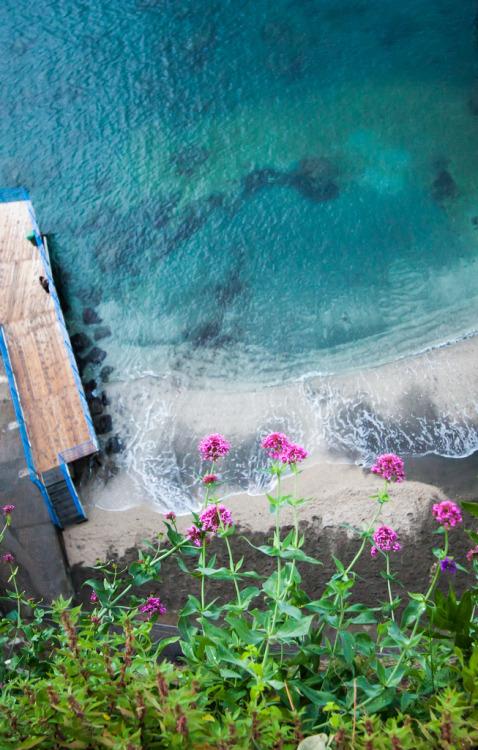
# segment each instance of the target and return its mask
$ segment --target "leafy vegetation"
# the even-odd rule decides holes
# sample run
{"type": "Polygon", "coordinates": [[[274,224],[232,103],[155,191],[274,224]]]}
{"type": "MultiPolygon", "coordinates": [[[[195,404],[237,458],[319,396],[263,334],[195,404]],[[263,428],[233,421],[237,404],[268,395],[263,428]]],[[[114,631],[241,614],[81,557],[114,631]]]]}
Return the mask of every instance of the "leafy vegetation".
{"type": "MultiPolygon", "coordinates": [[[[335,558],[335,571],[318,599],[311,599],[303,589],[299,567],[322,563],[304,552],[304,538],[299,531],[296,507],[308,501],[298,496],[299,467],[307,452],[276,432],[264,440],[278,489],[267,497],[276,524],[272,538],[256,549],[275,561],[275,571],[268,577],[244,568],[244,559],[234,561],[231,541],[235,531],[231,512],[219,502],[216,463],[231,447],[220,435],[204,438],[200,447],[204,459],[211,461],[211,471],[202,477],[206,492],[204,508],[184,535],[178,532],[174,513],[167,514],[166,533],[124,571],[100,562],[95,568],[101,579],[89,580],[93,610],[90,614],[60,598],[50,608],[29,601],[17,590],[15,560],[6,552],[2,562],[10,566],[12,589],[4,597],[16,606],[0,623],[0,642],[4,658],[0,663],[0,735],[3,748],[59,748],[132,750],[164,748],[299,748],[306,750],[353,748],[478,748],[478,690],[477,547],[467,555],[475,577],[459,600],[450,584],[447,597],[436,586],[440,575],[451,576],[459,565],[449,552],[454,528],[462,523],[462,510],[478,518],[477,505],[447,501],[432,506],[441,546],[433,549],[436,561],[427,593],[394,594],[398,583],[392,560],[402,549],[396,533],[386,525],[377,527],[383,506],[390,501],[391,483],[403,480],[403,464],[397,456],[380,456],[372,470],[384,480],[373,519],[356,533],[361,541],[356,556],[347,566],[335,558]],[[153,638],[153,625],[166,609],[158,597],[138,598],[137,587],[160,578],[162,562],[170,556],[201,583],[200,596],[189,596],[178,618],[179,637],[158,641],[153,638]],[[356,563],[363,553],[381,558],[387,600],[374,607],[353,602],[356,563]],[[227,604],[207,597],[217,580],[231,580],[236,595],[227,604]],[[184,660],[177,666],[162,660],[162,651],[170,642],[179,640],[184,660]],[[229,565],[216,567],[213,538],[225,543],[229,565]],[[294,529],[284,535],[279,516],[285,505],[293,509],[294,529]],[[280,481],[288,470],[296,476],[293,494],[282,494],[280,481]],[[23,615],[33,607],[33,618],[23,615]]],[[[5,527],[11,522],[13,506],[5,506],[5,527]]],[[[478,534],[468,531],[476,546],[478,534]]]]}

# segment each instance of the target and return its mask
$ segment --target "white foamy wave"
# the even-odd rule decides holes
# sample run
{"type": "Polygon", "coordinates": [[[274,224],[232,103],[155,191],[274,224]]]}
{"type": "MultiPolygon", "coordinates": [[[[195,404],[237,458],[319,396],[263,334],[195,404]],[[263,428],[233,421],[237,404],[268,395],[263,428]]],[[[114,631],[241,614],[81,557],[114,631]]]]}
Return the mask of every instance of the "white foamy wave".
{"type": "Polygon", "coordinates": [[[199,507],[204,495],[199,476],[210,468],[201,463],[197,445],[203,436],[213,432],[224,434],[233,446],[227,457],[218,462],[217,474],[227,482],[220,490],[225,495],[246,491],[257,496],[270,486],[267,457],[260,445],[264,435],[274,431],[283,432],[309,450],[308,463],[347,463],[370,464],[379,453],[393,452],[405,457],[432,453],[452,457],[465,457],[478,449],[478,381],[475,373],[478,356],[478,341],[476,337],[387,365],[361,372],[297,380],[280,386],[234,389],[234,385],[205,389],[184,384],[177,378],[144,378],[134,381],[111,384],[108,388],[114,427],[125,443],[125,451],[116,456],[107,483],[99,476],[90,483],[90,502],[114,510],[144,503],[154,511],[184,513],[199,507]]]}

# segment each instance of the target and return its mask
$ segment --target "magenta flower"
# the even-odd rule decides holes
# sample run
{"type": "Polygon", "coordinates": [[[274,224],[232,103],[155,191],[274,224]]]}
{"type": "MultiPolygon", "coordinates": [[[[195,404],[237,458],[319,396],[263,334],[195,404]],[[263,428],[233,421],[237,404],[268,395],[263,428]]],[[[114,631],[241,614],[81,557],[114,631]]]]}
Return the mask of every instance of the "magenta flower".
{"type": "Polygon", "coordinates": [[[163,605],[158,597],[149,597],[144,605],[140,606],[140,612],[148,614],[149,618],[155,615],[162,615],[166,613],[166,607],[163,605]]]}
{"type": "Polygon", "coordinates": [[[206,544],[209,544],[210,539],[203,530],[199,528],[194,524],[192,526],[186,529],[186,534],[191,543],[197,547],[201,547],[204,540],[206,544]]]}
{"type": "Polygon", "coordinates": [[[226,455],[230,449],[230,443],[225,438],[218,434],[212,434],[202,439],[198,447],[203,460],[207,460],[214,461],[219,458],[226,455]]]}
{"type": "Polygon", "coordinates": [[[288,444],[284,449],[282,453],[279,457],[280,461],[285,464],[289,465],[299,463],[306,458],[308,454],[306,450],[301,446],[297,444],[288,444]]]}
{"type": "Polygon", "coordinates": [[[396,552],[402,549],[401,545],[396,541],[398,538],[396,533],[390,528],[386,526],[382,526],[374,533],[373,537],[376,546],[373,546],[371,550],[371,555],[374,556],[378,553],[378,549],[387,552],[392,551],[396,552]]]}
{"type": "Polygon", "coordinates": [[[212,532],[214,535],[221,527],[221,519],[222,521],[222,526],[226,528],[233,525],[231,511],[222,505],[211,505],[210,507],[203,511],[199,517],[199,519],[202,524],[203,531],[208,532],[212,532]]]}
{"type": "Polygon", "coordinates": [[[90,601],[95,603],[99,601],[98,597],[95,591],[92,591],[91,595],[90,596],[90,601]]]}
{"type": "Polygon", "coordinates": [[[468,560],[474,560],[478,558],[478,545],[473,549],[472,549],[468,552],[466,556],[468,560]]]}
{"type": "Polygon", "coordinates": [[[97,625],[101,622],[101,618],[97,616],[91,615],[90,618],[91,623],[95,625],[97,625]]]}
{"type": "Polygon", "coordinates": [[[440,561],[440,566],[442,571],[445,571],[453,574],[455,573],[457,569],[457,565],[453,558],[445,557],[444,559],[440,561]]]}
{"type": "Polygon", "coordinates": [[[448,530],[462,522],[462,519],[459,507],[456,504],[449,500],[445,500],[438,504],[434,504],[432,510],[433,515],[444,528],[448,530]]]}
{"type": "Polygon", "coordinates": [[[8,553],[4,555],[3,554],[2,560],[3,564],[13,564],[15,561],[15,559],[13,555],[9,553],[8,553]]]}
{"type": "Polygon", "coordinates": [[[171,511],[166,514],[165,518],[173,522],[176,520],[176,515],[175,513],[171,511]]]}
{"type": "Polygon", "coordinates": [[[203,477],[201,481],[206,485],[210,485],[218,481],[218,479],[217,475],[213,474],[208,474],[203,477]]]}
{"type": "Polygon", "coordinates": [[[14,510],[14,506],[12,505],[7,505],[3,507],[3,515],[7,517],[11,516],[11,514],[13,511],[14,510]]]}
{"type": "Polygon", "coordinates": [[[393,481],[398,483],[402,482],[405,478],[403,461],[397,456],[393,454],[385,454],[377,457],[375,464],[371,467],[371,472],[383,477],[386,481],[391,482],[393,481]]]}
{"type": "Polygon", "coordinates": [[[266,451],[272,459],[277,459],[281,458],[285,450],[291,445],[289,439],[285,435],[278,433],[272,433],[264,439],[261,445],[266,451]]]}

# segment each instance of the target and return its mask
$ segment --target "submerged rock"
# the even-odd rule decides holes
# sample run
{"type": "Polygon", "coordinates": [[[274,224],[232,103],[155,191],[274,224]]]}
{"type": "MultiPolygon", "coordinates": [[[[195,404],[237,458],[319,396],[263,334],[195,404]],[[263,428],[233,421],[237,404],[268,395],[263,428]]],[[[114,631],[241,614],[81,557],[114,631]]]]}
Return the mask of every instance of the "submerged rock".
{"type": "Polygon", "coordinates": [[[437,201],[452,200],[458,197],[459,191],[457,186],[453,178],[447,169],[442,169],[432,184],[432,192],[433,198],[437,201]]]}
{"type": "Polygon", "coordinates": [[[95,341],[108,337],[112,335],[111,330],[108,326],[103,326],[96,328],[93,335],[95,341]]]}
{"type": "Polygon", "coordinates": [[[296,189],[302,196],[314,202],[323,202],[331,200],[339,196],[339,187],[333,182],[328,182],[324,184],[316,180],[310,179],[303,175],[297,173],[291,180],[290,185],[296,189]]]}
{"type": "Polygon", "coordinates": [[[242,178],[242,194],[245,199],[261,190],[277,186],[284,186],[293,188],[306,198],[315,202],[322,202],[330,200],[338,196],[339,192],[339,187],[333,180],[339,175],[339,170],[337,166],[325,157],[307,157],[299,162],[299,168],[290,172],[283,172],[270,167],[254,170],[242,178]]]}
{"type": "Polygon", "coordinates": [[[109,365],[107,365],[102,368],[100,372],[100,377],[102,382],[108,382],[109,378],[110,374],[111,375],[115,368],[109,365]]]}
{"type": "Polygon", "coordinates": [[[339,174],[339,170],[336,164],[335,164],[325,157],[312,157],[306,157],[299,162],[299,173],[308,179],[325,184],[337,178],[339,174]]]}
{"type": "Polygon", "coordinates": [[[124,451],[126,447],[124,442],[120,436],[116,435],[109,438],[106,444],[105,449],[106,454],[116,453],[114,454],[120,453],[124,451]]]}
{"type": "Polygon", "coordinates": [[[88,348],[92,345],[91,339],[83,332],[74,333],[70,338],[71,345],[74,353],[76,354],[81,352],[88,348]]]}
{"type": "Polygon", "coordinates": [[[475,80],[470,90],[469,101],[469,108],[473,115],[478,115],[478,80],[475,80]]]}
{"type": "Polygon", "coordinates": [[[251,195],[263,189],[272,187],[277,184],[282,185],[287,182],[287,174],[276,170],[272,168],[267,167],[255,170],[246,175],[242,179],[243,193],[247,196],[251,195]]]}
{"type": "Polygon", "coordinates": [[[97,364],[95,365],[101,364],[108,354],[103,350],[98,347],[95,347],[89,351],[84,360],[87,363],[97,364]]]}
{"type": "Polygon", "coordinates": [[[98,435],[105,434],[112,431],[113,424],[112,423],[112,418],[109,414],[104,414],[100,416],[93,419],[93,423],[95,431],[98,435]]]}
{"type": "Polygon", "coordinates": [[[103,322],[101,318],[93,308],[88,307],[83,309],[83,322],[87,325],[95,324],[103,322]]]}
{"type": "Polygon", "coordinates": [[[94,417],[99,415],[103,413],[103,405],[101,399],[97,397],[87,398],[90,412],[91,416],[94,417]]]}
{"type": "Polygon", "coordinates": [[[189,145],[179,151],[171,156],[170,161],[175,167],[178,174],[186,176],[192,176],[196,170],[206,162],[210,155],[210,152],[202,146],[189,145]]]}

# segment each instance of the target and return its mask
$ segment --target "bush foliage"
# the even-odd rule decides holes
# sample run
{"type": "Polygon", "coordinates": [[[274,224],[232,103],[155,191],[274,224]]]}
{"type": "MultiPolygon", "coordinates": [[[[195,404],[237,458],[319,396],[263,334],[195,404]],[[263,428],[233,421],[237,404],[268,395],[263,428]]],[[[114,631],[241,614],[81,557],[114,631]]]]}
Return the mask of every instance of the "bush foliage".
{"type": "MultiPolygon", "coordinates": [[[[0,623],[0,642],[4,658],[0,662],[0,735],[3,748],[48,748],[140,750],[167,748],[296,748],[303,750],[395,748],[470,748],[478,746],[478,689],[477,546],[469,552],[470,586],[459,600],[450,584],[447,597],[436,586],[440,575],[452,576],[457,567],[466,570],[450,554],[454,528],[462,523],[462,511],[478,517],[475,504],[444,501],[432,506],[441,545],[433,548],[436,560],[429,588],[424,594],[403,592],[392,569],[394,556],[402,551],[396,531],[378,523],[382,507],[390,501],[391,485],[404,479],[403,464],[397,456],[380,456],[371,470],[383,480],[373,518],[357,533],[360,549],[347,566],[334,557],[336,570],[318,599],[311,599],[302,588],[300,566],[322,564],[304,552],[304,537],[299,533],[297,507],[308,501],[298,496],[299,465],[307,452],[276,432],[264,439],[278,491],[266,496],[276,523],[273,537],[256,549],[276,562],[272,575],[244,569],[244,559],[234,561],[231,540],[235,532],[231,511],[220,502],[216,464],[231,447],[221,435],[210,435],[199,444],[203,459],[210,461],[210,471],[202,476],[206,503],[184,535],[178,531],[174,512],[167,515],[163,534],[125,570],[99,562],[95,569],[101,578],[89,581],[93,611],[88,613],[61,598],[49,607],[29,601],[17,588],[15,560],[7,551],[2,562],[10,567],[12,588],[4,597],[16,606],[0,623]],[[166,610],[159,597],[139,598],[138,586],[160,579],[162,561],[174,555],[181,569],[201,581],[200,597],[189,595],[178,619],[179,636],[157,642],[152,636],[154,623],[166,610]],[[385,600],[374,607],[352,602],[356,562],[364,553],[382,559],[385,600]],[[231,580],[235,597],[226,604],[208,596],[216,580],[231,580]],[[161,659],[164,646],[179,640],[184,659],[176,666],[161,659]],[[281,532],[280,512],[288,504],[294,512],[294,529],[288,533],[281,532]],[[214,547],[220,542],[226,546],[229,565],[217,568],[214,547]],[[295,475],[295,492],[283,495],[280,483],[286,471],[295,475]]],[[[12,521],[13,506],[4,507],[5,527],[12,521]]],[[[469,530],[473,544],[478,544],[478,534],[469,530]]]]}

